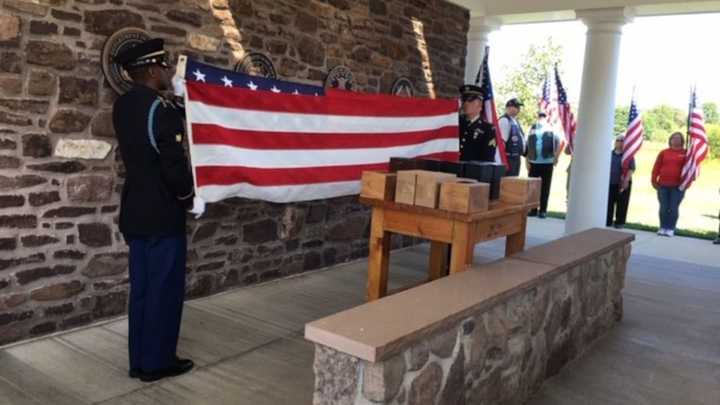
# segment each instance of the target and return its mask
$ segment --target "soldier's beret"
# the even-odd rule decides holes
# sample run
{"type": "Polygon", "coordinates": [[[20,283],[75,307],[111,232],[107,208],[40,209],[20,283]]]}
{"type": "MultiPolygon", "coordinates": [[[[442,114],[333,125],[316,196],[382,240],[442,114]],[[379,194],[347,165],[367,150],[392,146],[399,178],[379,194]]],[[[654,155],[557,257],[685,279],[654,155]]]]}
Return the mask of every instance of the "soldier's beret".
{"type": "Polygon", "coordinates": [[[160,38],[156,38],[145,41],[129,47],[122,50],[115,56],[114,61],[126,69],[133,69],[149,65],[156,64],[163,66],[167,66],[166,59],[166,53],[164,49],[164,40],[160,38]]]}

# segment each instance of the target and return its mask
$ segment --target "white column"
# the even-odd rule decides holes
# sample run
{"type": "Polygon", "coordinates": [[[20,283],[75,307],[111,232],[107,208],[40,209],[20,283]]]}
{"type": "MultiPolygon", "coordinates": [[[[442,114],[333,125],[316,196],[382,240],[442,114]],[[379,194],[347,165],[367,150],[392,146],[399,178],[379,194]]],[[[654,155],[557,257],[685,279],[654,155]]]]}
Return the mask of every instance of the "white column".
{"type": "Polygon", "coordinates": [[[475,17],[470,19],[470,28],[469,26],[465,69],[465,84],[470,84],[474,83],[476,77],[484,56],[485,47],[488,45],[488,38],[490,33],[496,30],[500,27],[499,21],[490,17],[475,17]]]}
{"type": "Polygon", "coordinates": [[[579,111],[577,119],[578,125],[572,160],[568,211],[565,232],[570,234],[596,227],[604,227],[606,219],[609,177],[614,120],[615,101],[622,30],[623,25],[631,20],[627,8],[608,8],[606,9],[580,10],[576,14],[588,27],[579,111]]]}

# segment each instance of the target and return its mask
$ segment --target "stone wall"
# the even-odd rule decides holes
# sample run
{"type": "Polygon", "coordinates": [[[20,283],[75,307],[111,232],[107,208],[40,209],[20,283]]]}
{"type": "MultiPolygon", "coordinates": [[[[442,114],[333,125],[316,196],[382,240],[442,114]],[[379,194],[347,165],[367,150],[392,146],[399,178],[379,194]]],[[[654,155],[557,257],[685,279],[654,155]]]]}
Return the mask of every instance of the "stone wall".
{"type": "MultiPolygon", "coordinates": [[[[123,172],[110,119],[111,106],[116,96],[102,76],[100,58],[105,39],[118,29],[131,26],[146,29],[151,35],[165,38],[173,54],[185,53],[217,66],[232,67],[249,51],[260,51],[271,57],[281,78],[319,84],[331,68],[341,63],[353,70],[359,90],[386,93],[397,76],[410,76],[421,95],[453,96],[463,77],[468,11],[437,0],[0,0],[0,344],[85,324],[125,313],[128,289],[126,248],[116,227],[123,172]]],[[[188,297],[195,297],[347,261],[367,255],[368,212],[353,197],[299,204],[281,205],[239,199],[211,205],[203,219],[189,221],[188,297]]]]}
{"type": "Polygon", "coordinates": [[[530,288],[521,289],[487,309],[407,346],[396,354],[377,363],[372,363],[317,344],[314,367],[316,379],[314,405],[360,405],[381,404],[404,405],[456,405],[463,404],[486,405],[522,404],[538,391],[545,380],[555,375],[570,361],[580,356],[622,318],[622,294],[631,245],[627,244],[538,283],[530,288]]]}

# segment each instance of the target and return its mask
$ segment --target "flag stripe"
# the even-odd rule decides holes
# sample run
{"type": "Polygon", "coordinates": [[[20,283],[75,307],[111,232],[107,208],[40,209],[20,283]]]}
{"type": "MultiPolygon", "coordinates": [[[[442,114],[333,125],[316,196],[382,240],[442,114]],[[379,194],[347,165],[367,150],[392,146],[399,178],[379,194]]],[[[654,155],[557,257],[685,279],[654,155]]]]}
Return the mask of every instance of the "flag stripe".
{"type": "Polygon", "coordinates": [[[456,139],[458,135],[457,127],[448,126],[435,130],[401,133],[355,133],[351,134],[333,133],[308,133],[251,131],[230,129],[208,124],[194,124],[193,129],[193,140],[196,145],[224,145],[248,149],[280,150],[305,149],[315,150],[328,149],[344,149],[379,148],[414,145],[442,138],[451,139],[456,139]]]}
{"type": "Polygon", "coordinates": [[[257,186],[245,183],[238,183],[226,186],[211,185],[198,187],[197,192],[206,201],[211,203],[220,201],[228,198],[240,196],[244,198],[261,200],[277,203],[283,203],[307,201],[332,198],[340,196],[359,194],[361,187],[361,183],[358,179],[353,181],[315,184],[274,186],[257,186]]]}
{"type": "Polygon", "coordinates": [[[371,95],[346,92],[328,92],[327,97],[332,97],[332,102],[328,102],[326,98],[310,95],[295,95],[291,97],[287,94],[264,91],[257,91],[241,88],[226,88],[222,86],[194,82],[187,84],[189,95],[193,101],[211,106],[248,110],[304,114],[318,114],[344,116],[400,117],[404,119],[411,117],[423,117],[432,115],[457,113],[457,102],[453,100],[412,99],[383,95],[371,95]],[[363,101],[363,108],[358,108],[357,101],[363,101]]]}
{"type": "Polygon", "coordinates": [[[415,132],[452,126],[458,127],[457,113],[433,116],[407,118],[401,117],[347,116],[315,114],[302,114],[267,111],[248,110],[211,106],[191,101],[187,107],[189,119],[193,124],[213,124],[232,129],[269,132],[333,133],[369,133],[374,132],[391,133],[415,132]]]}
{"type": "Polygon", "coordinates": [[[192,150],[195,166],[234,166],[239,164],[250,167],[265,168],[331,167],[336,166],[388,162],[391,157],[412,157],[444,152],[455,152],[458,148],[458,138],[453,139],[437,139],[422,143],[413,145],[379,148],[357,149],[289,150],[268,150],[246,149],[223,145],[193,145],[192,150]]]}
{"type": "MultiPolygon", "coordinates": [[[[356,180],[360,178],[363,171],[372,170],[388,170],[388,161],[372,164],[342,165],[331,167],[317,167],[307,166],[299,168],[262,168],[243,166],[198,166],[197,171],[198,186],[217,185],[229,185],[237,183],[246,183],[258,186],[273,186],[311,184],[356,180]]],[[[457,159],[457,153],[437,153],[424,156],[446,160],[457,159]]]]}

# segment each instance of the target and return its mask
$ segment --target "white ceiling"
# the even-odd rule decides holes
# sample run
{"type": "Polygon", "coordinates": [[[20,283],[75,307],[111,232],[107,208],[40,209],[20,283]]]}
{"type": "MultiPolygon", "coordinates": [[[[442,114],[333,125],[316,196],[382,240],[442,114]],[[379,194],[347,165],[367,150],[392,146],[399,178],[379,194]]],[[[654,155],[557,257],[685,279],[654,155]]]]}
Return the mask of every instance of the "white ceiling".
{"type": "Polygon", "coordinates": [[[471,17],[488,16],[496,16],[504,23],[515,23],[545,21],[555,21],[575,18],[574,10],[585,9],[617,7],[633,7],[634,15],[641,16],[716,12],[720,12],[720,0],[691,0],[687,2],[678,2],[678,0],[448,0],[471,10],[471,17]]]}

